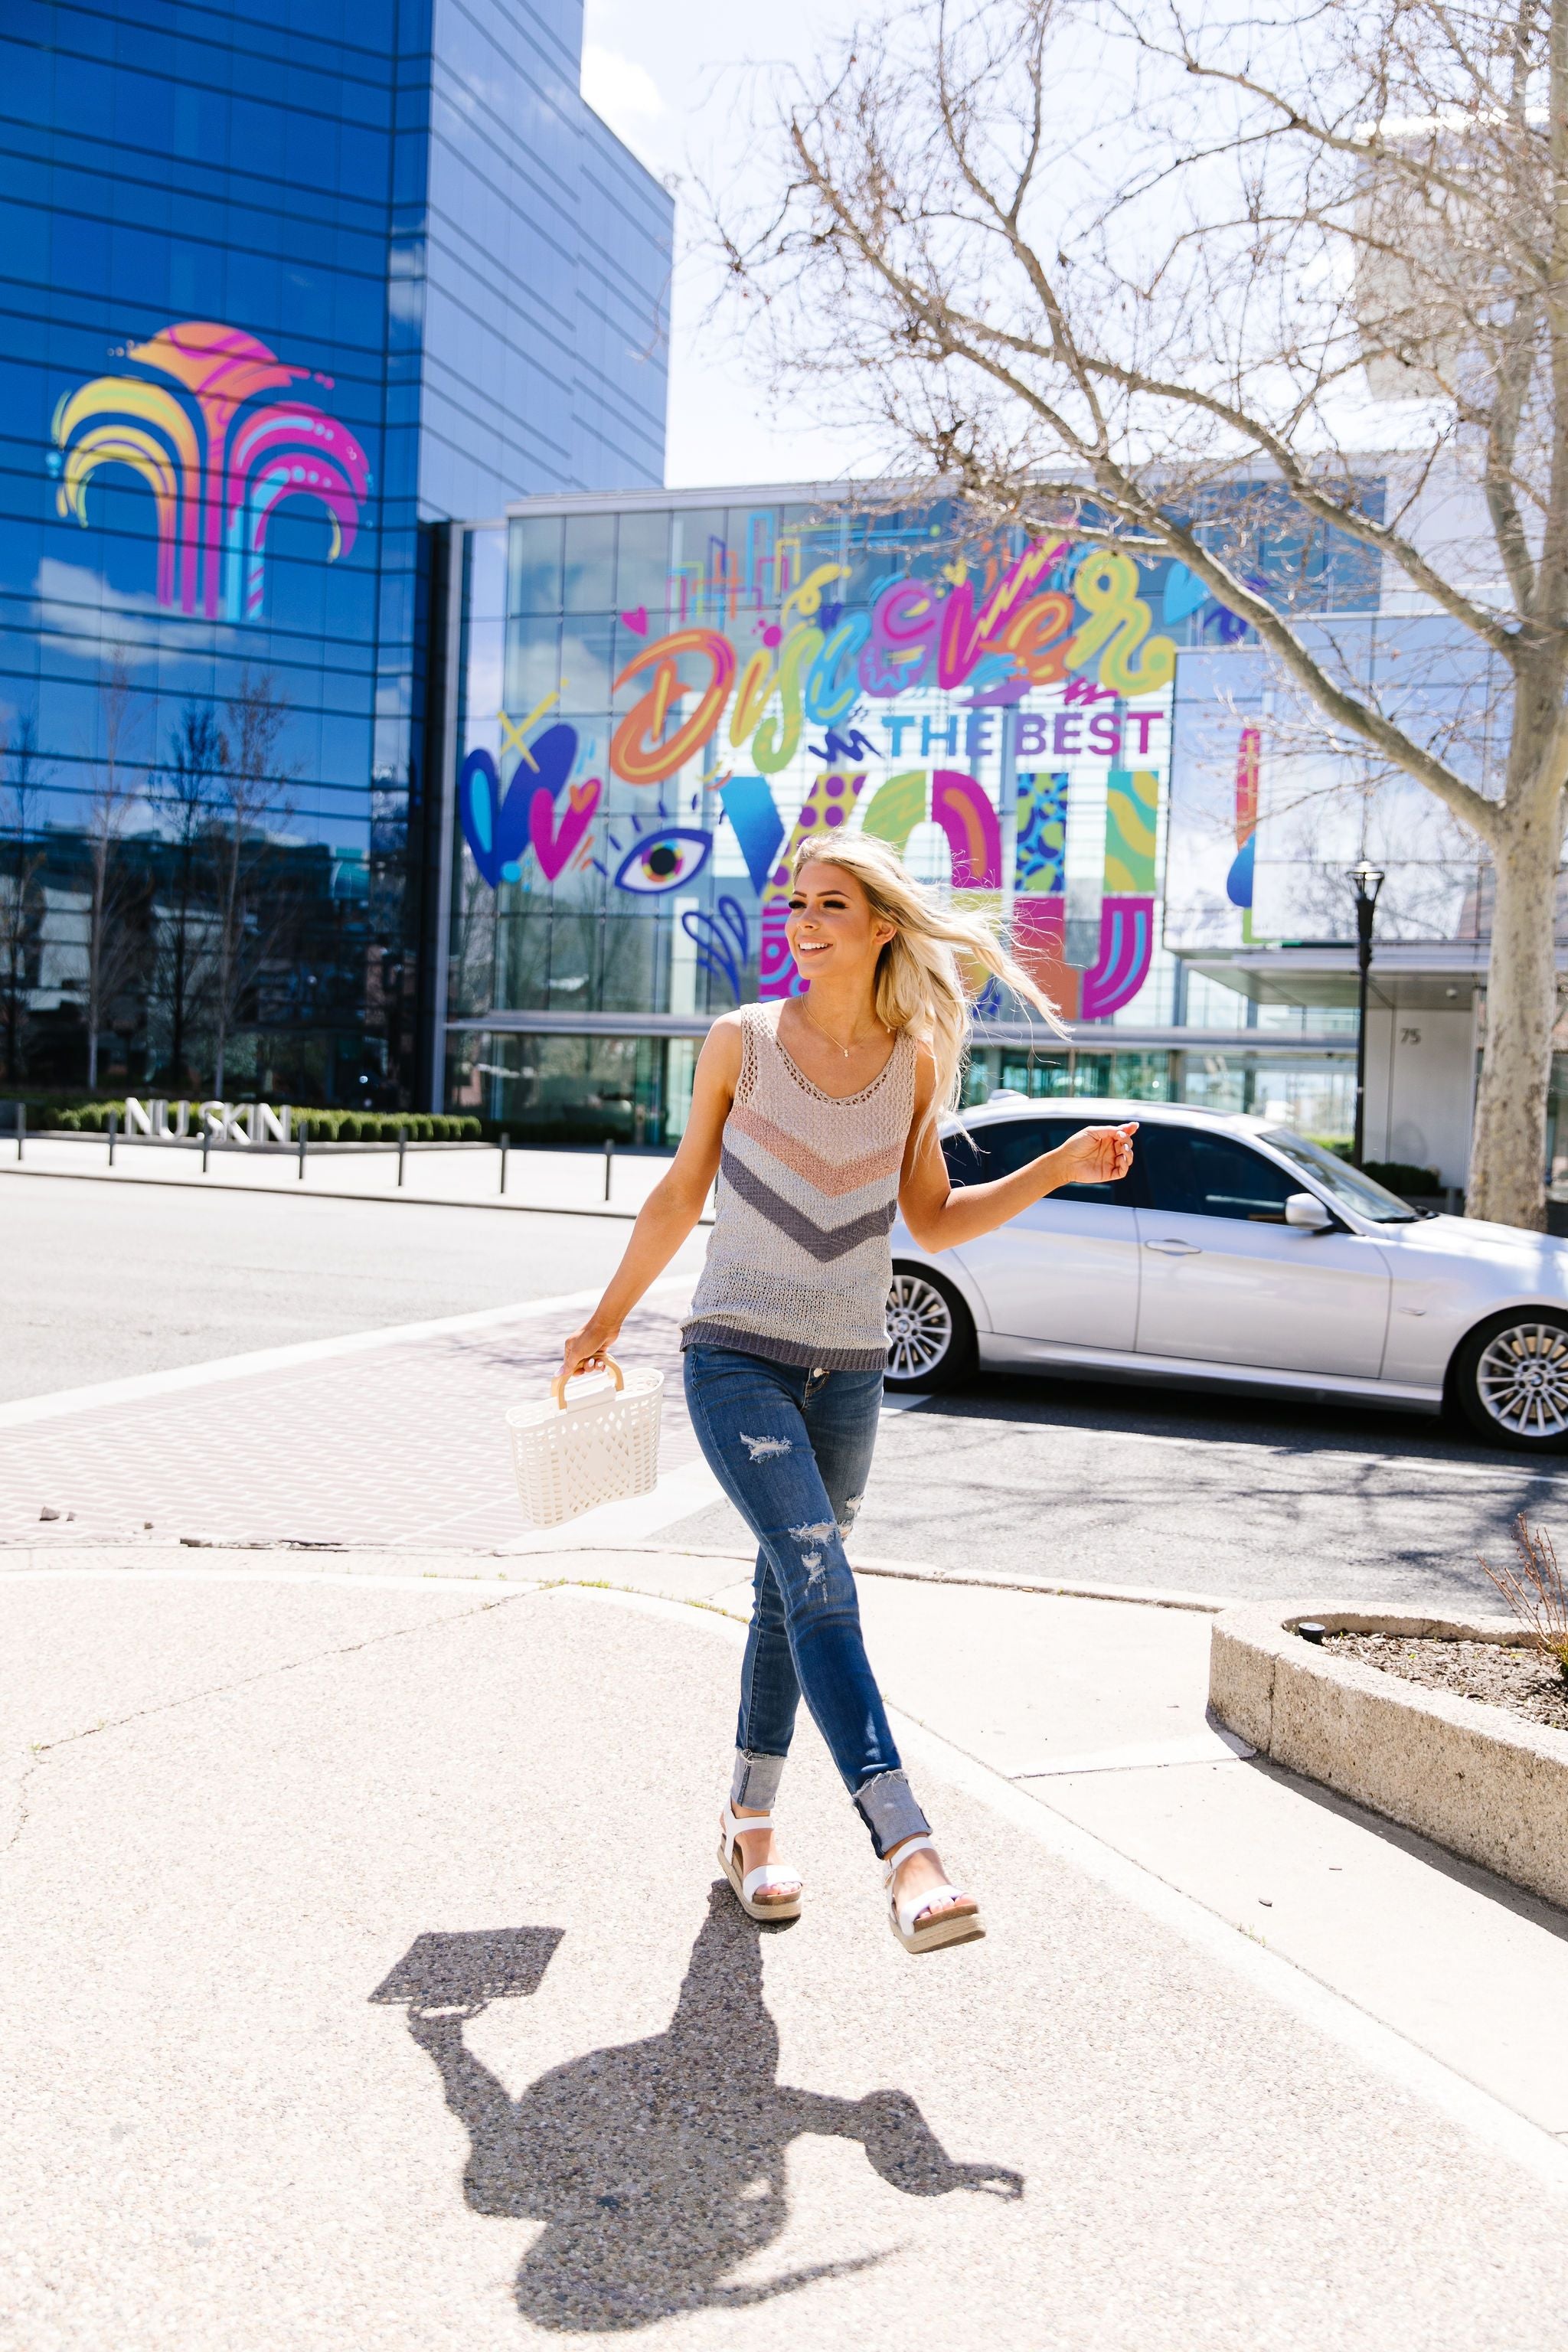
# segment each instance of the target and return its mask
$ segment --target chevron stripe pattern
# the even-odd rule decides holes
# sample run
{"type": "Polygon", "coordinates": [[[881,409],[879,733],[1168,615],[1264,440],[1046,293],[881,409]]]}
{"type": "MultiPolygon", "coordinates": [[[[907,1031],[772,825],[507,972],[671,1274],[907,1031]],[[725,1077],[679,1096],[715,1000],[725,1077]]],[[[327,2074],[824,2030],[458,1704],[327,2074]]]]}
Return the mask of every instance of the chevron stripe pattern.
{"type": "Polygon", "coordinates": [[[776,1036],[784,1000],[742,1009],[742,1071],[725,1130],[710,1252],[684,1334],[686,1344],[724,1345],[785,1362],[833,1369],[876,1369],[886,1361],[885,1311],[892,1268],[888,1235],[896,1218],[899,1179],[913,1111],[916,1050],[907,1035],[899,1035],[884,1071],[863,1091],[845,1099],[822,1093],[794,1064],[776,1036]]]}

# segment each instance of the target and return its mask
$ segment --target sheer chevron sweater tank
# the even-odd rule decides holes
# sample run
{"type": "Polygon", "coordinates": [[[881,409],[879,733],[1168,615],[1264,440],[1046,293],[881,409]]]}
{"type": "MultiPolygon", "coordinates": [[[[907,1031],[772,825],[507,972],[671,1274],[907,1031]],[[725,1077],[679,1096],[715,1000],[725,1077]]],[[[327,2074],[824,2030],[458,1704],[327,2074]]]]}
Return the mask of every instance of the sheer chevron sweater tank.
{"type": "Polygon", "coordinates": [[[882,1073],[858,1094],[841,1099],[826,1095],[803,1076],[777,1041],[783,1002],[742,1007],[742,1067],[723,1137],[715,1218],[703,1272],[683,1332],[683,1344],[729,1347],[790,1365],[847,1370],[880,1369],[887,1360],[886,1310],[891,1275],[889,1232],[896,1216],[900,1174],[913,1113],[917,1048],[902,1032],[882,1073]]]}

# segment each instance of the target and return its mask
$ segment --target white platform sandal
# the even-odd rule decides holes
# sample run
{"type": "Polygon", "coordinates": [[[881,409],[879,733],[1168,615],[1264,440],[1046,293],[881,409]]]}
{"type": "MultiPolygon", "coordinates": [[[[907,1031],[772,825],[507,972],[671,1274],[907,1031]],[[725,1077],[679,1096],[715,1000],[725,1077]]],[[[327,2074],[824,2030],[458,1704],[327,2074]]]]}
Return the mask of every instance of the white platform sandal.
{"type": "Polygon", "coordinates": [[[728,1802],[722,1814],[719,1858],[724,1873],[745,1915],[756,1921],[785,1921],[799,1917],[803,1906],[799,1874],[773,1862],[742,1874],[738,1840],[742,1834],[774,1829],[772,1812],[738,1818],[728,1802]],[[757,1898],[767,1887],[786,1885],[795,1887],[793,1895],[764,1902],[757,1898]]]}
{"type": "Polygon", "coordinates": [[[945,1883],[916,1892],[900,1899],[894,1894],[894,1879],[902,1864],[919,1851],[937,1852],[934,1839],[927,1834],[901,1841],[882,1862],[883,1884],[888,1895],[890,1926],[907,1951],[916,1955],[951,1944],[983,1938],[985,1933],[977,1907],[968,1912],[943,1916],[918,1927],[914,1924],[920,1914],[936,1905],[973,1901],[964,1891],[945,1883]]]}

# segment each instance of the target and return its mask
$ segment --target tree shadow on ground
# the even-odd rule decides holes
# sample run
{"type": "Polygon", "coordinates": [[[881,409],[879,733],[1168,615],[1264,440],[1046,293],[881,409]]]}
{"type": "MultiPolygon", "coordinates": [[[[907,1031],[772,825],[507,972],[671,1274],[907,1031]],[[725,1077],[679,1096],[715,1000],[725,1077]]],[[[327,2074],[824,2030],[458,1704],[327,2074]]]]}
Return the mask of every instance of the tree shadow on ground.
{"type": "Polygon", "coordinates": [[[484,1937],[422,1937],[374,1998],[408,2003],[408,2030],[438,2066],[447,2104],[469,2135],[466,2200],[477,2212],[544,2221],[518,2273],[518,2308],[534,2325],[562,2332],[626,2332],[684,2310],[742,2308],[879,2262],[878,2254],[800,2267],[759,2284],[728,2283],[730,2274],[775,2241],[788,2220],[784,2157],[803,2133],[857,2140],[880,2178],[907,2195],[931,2198],[966,2189],[1014,2200],[1022,2195],[1022,2177],[1003,2168],[952,2162],[907,2094],[887,2089],[848,2101],[778,2084],[779,2036],[763,1998],[761,1928],[740,1913],[727,1887],[715,1885],[668,2029],[645,2041],[594,2050],[542,2075],[516,2100],[466,2046],[463,2022],[498,1995],[535,1990],[561,1934],[552,1929],[484,1937]]]}

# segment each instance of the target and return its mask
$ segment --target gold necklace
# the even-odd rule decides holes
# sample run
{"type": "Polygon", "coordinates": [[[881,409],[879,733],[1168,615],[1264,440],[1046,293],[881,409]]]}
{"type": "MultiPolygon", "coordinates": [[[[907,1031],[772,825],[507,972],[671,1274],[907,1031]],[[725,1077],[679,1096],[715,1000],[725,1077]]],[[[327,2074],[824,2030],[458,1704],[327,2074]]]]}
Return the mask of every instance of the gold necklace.
{"type": "MultiPolygon", "coordinates": [[[[852,1036],[849,1045],[843,1045],[819,1024],[810,1013],[806,998],[803,996],[795,1000],[807,1022],[827,1042],[835,1045],[844,1058],[848,1059],[855,1044],[858,1042],[858,1036],[852,1036]]],[[[872,1028],[880,1034],[887,1034],[884,1024],[873,1020],[872,1028]]]]}

